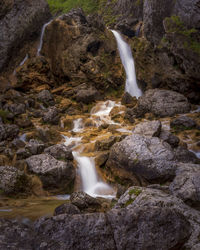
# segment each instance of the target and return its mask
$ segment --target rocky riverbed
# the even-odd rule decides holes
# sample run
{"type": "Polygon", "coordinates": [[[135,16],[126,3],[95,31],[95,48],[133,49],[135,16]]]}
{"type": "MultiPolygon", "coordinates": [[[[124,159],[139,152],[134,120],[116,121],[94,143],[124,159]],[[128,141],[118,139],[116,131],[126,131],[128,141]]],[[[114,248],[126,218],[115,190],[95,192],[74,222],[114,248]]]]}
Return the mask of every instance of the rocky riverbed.
{"type": "Polygon", "coordinates": [[[47,2],[43,0],[38,0],[31,3],[18,0],[1,2],[0,23],[3,33],[0,43],[0,140],[0,249],[142,249],[189,249],[196,250],[200,247],[200,128],[198,50],[199,36],[199,1],[185,1],[180,5],[179,1],[168,1],[162,4],[157,1],[105,1],[98,12],[87,15],[79,8],[63,14],[59,13],[52,18],[47,2]],[[125,91],[125,83],[128,76],[123,67],[115,38],[110,28],[121,31],[124,43],[128,43],[135,59],[137,82],[142,94],[138,99],[125,91]],[[136,13],[133,19],[132,12],[136,13]]]}

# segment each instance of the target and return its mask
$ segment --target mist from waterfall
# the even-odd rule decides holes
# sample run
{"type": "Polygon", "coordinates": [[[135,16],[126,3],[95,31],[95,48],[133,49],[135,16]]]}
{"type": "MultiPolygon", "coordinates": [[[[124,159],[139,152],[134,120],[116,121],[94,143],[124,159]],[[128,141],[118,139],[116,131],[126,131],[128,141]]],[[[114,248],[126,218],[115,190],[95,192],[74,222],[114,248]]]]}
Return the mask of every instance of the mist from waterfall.
{"type": "Polygon", "coordinates": [[[117,42],[118,48],[120,55],[120,57],[126,73],[126,82],[125,91],[128,92],[131,96],[135,96],[137,98],[141,96],[142,95],[142,91],[139,88],[137,84],[136,77],[134,60],[132,54],[130,46],[123,40],[121,36],[117,31],[113,30],[111,30],[115,37],[117,42]]]}

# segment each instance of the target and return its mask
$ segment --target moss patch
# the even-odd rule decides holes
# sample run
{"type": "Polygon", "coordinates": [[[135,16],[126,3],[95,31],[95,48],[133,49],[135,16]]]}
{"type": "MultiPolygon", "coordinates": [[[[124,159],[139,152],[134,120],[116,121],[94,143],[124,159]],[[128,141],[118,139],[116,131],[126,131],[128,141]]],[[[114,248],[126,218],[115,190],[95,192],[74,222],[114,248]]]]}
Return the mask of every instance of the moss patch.
{"type": "Polygon", "coordinates": [[[129,192],[129,195],[133,195],[133,194],[137,196],[142,192],[142,190],[135,188],[133,190],[132,188],[129,192]]]}

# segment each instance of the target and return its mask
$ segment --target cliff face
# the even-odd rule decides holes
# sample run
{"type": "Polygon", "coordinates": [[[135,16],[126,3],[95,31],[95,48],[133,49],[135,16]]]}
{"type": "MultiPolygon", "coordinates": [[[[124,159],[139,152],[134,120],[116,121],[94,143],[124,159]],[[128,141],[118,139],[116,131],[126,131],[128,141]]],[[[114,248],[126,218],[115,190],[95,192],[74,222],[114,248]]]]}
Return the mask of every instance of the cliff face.
{"type": "Polygon", "coordinates": [[[2,0],[0,4],[0,31],[1,29],[0,38],[0,71],[2,71],[8,64],[11,59],[16,53],[26,40],[30,40],[30,41],[40,33],[41,27],[50,17],[49,7],[45,0],[37,0],[33,1],[29,0],[28,1],[18,0],[14,0],[16,1],[10,0],[6,1],[2,0]]]}

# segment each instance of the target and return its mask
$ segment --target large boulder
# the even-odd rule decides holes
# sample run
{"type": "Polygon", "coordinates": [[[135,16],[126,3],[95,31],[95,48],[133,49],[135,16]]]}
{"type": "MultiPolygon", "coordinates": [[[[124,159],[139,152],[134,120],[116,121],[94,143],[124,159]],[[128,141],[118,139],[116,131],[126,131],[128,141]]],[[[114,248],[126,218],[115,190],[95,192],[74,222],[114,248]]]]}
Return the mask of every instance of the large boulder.
{"type": "MultiPolygon", "coordinates": [[[[104,90],[110,87],[117,88],[124,83],[122,76],[123,74],[117,49],[116,43],[111,31],[106,28],[102,19],[98,15],[94,15],[87,18],[81,9],[73,9],[67,14],[65,14],[53,20],[46,28],[44,39],[43,48],[41,52],[50,62],[52,72],[59,78],[60,82],[64,83],[68,80],[73,83],[73,87],[82,83],[85,83],[96,88],[98,90],[104,90]]],[[[85,102],[94,100],[94,94],[98,92],[89,89],[89,92],[81,91],[77,94],[77,100],[85,102]]]]}
{"type": "Polygon", "coordinates": [[[0,20],[1,39],[0,40],[0,71],[7,66],[10,60],[14,54],[18,52],[20,46],[22,46],[24,41],[27,40],[33,39],[34,36],[40,34],[42,25],[50,18],[50,14],[48,5],[45,0],[26,1],[20,0],[15,0],[14,3],[11,1],[7,1],[6,6],[3,0],[3,9],[5,6],[5,10],[3,16],[0,20]]]}
{"type": "Polygon", "coordinates": [[[165,181],[172,178],[175,175],[176,165],[174,162],[175,158],[174,153],[170,145],[164,142],[157,137],[153,137],[149,138],[138,134],[135,134],[128,136],[120,142],[113,145],[110,152],[109,158],[107,162],[107,167],[110,168],[113,173],[118,175],[119,174],[126,173],[124,177],[131,179],[132,177],[131,175],[137,176],[139,178],[147,180],[150,182],[159,181],[165,181]]]}
{"type": "Polygon", "coordinates": [[[139,125],[136,125],[133,131],[134,134],[145,135],[143,136],[150,137],[159,137],[161,130],[161,122],[159,120],[156,120],[152,121],[144,122],[137,124],[139,125]]]}
{"type": "Polygon", "coordinates": [[[147,91],[146,91],[143,96],[139,98],[137,107],[133,108],[133,113],[134,115],[139,117],[144,115],[145,113],[150,112],[159,117],[173,116],[173,115],[181,113],[185,113],[189,112],[191,107],[186,97],[174,91],[158,89],[151,89],[147,91]]]}
{"type": "Polygon", "coordinates": [[[73,163],[60,161],[57,160],[52,156],[48,154],[41,154],[39,155],[35,155],[30,157],[26,159],[27,166],[29,171],[39,176],[43,184],[44,188],[48,189],[59,188],[66,191],[70,192],[72,190],[75,177],[75,170],[72,164],[73,163]]]}
{"type": "Polygon", "coordinates": [[[192,129],[196,127],[197,125],[197,124],[194,120],[189,117],[185,116],[180,116],[180,117],[173,119],[170,123],[170,125],[173,129],[174,126],[174,128],[179,130],[180,128],[180,130],[184,129],[182,130],[187,129],[192,129]]]}
{"type": "Polygon", "coordinates": [[[65,160],[63,161],[69,160],[73,160],[72,150],[68,147],[63,144],[57,144],[52,146],[51,146],[47,148],[46,148],[44,152],[49,154],[51,155],[58,160],[65,160]]]}

